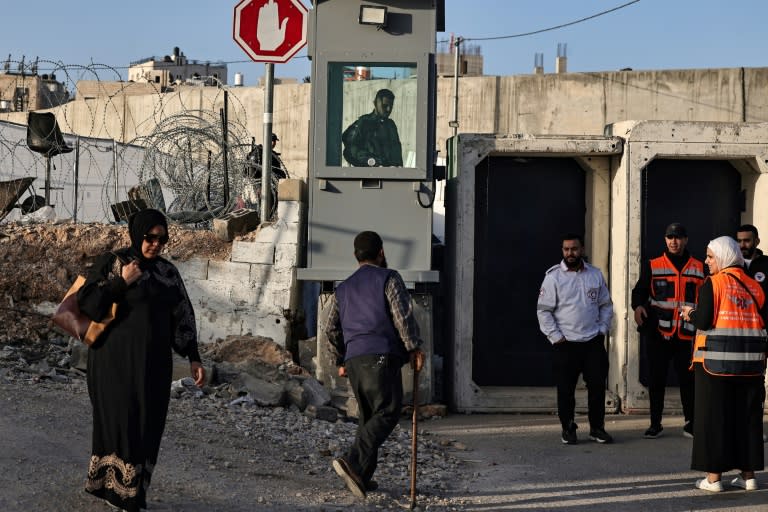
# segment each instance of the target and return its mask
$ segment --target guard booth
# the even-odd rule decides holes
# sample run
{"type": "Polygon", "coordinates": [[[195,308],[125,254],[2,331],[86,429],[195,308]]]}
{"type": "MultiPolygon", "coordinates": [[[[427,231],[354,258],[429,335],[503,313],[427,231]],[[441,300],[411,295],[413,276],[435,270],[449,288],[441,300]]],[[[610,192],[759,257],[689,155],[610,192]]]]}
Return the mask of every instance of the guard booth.
{"type": "MultiPolygon", "coordinates": [[[[611,230],[611,290],[616,316],[612,338],[619,340],[612,348],[609,381],[621,399],[622,411],[629,413],[647,413],[649,406],[647,390],[647,367],[644,354],[644,339],[637,331],[631,308],[631,291],[639,277],[641,261],[660,255],[665,248],[664,229],[670,222],[681,222],[687,227],[689,238],[687,247],[693,256],[703,261],[709,241],[721,235],[735,236],[737,227],[744,223],[754,224],[761,233],[768,233],[768,213],[764,201],[768,194],[768,123],[677,122],[673,121],[627,121],[607,126],[607,132],[621,136],[625,140],[622,158],[612,171],[611,230]]],[[[682,412],[678,389],[673,387],[665,393],[665,412],[682,412]]],[[[677,386],[674,370],[669,368],[668,386],[677,386]]]]}
{"type": "MultiPolygon", "coordinates": [[[[449,140],[448,180],[446,184],[446,272],[451,317],[450,356],[447,367],[452,408],[465,412],[556,412],[556,390],[551,368],[551,344],[539,330],[536,309],[538,293],[546,270],[561,260],[561,235],[570,232],[584,234],[588,260],[601,269],[609,282],[611,167],[620,158],[623,146],[621,138],[608,136],[502,135],[461,134],[449,140]]],[[[618,408],[617,394],[610,392],[606,394],[606,409],[614,411],[618,408]]],[[[586,406],[586,392],[582,384],[577,391],[577,407],[583,411],[586,406]]],[[[615,343],[612,334],[607,343],[615,343]]]]}
{"type": "MultiPolygon", "coordinates": [[[[420,383],[420,397],[424,402],[432,399],[434,378],[431,363],[434,301],[431,288],[439,281],[439,271],[432,269],[432,204],[435,188],[433,166],[435,159],[435,34],[443,29],[443,0],[388,0],[381,1],[329,0],[315,2],[309,21],[312,94],[308,186],[309,200],[306,267],[298,270],[298,279],[320,283],[317,338],[318,376],[331,389],[345,388],[347,379],[337,379],[335,366],[329,357],[323,326],[327,313],[324,308],[335,287],[358,268],[353,253],[353,239],[358,232],[370,229],[381,234],[389,267],[398,270],[409,287],[428,356],[420,383]]],[[[412,390],[410,370],[404,367],[404,383],[407,395],[412,390]]]]}

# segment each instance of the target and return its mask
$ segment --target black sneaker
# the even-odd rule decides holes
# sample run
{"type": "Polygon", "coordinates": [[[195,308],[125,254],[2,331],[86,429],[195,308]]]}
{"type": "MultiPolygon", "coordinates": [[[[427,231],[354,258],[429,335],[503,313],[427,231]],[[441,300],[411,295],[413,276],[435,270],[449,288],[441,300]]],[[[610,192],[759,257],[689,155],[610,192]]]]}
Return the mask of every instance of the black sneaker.
{"type": "Polygon", "coordinates": [[[578,439],[576,434],[577,426],[574,422],[571,422],[570,426],[562,431],[561,440],[563,444],[569,444],[573,445],[578,444],[578,439]]]}
{"type": "Polygon", "coordinates": [[[660,425],[652,425],[644,432],[644,438],[649,439],[656,439],[662,435],[663,427],[660,425]]]}
{"type": "Polygon", "coordinates": [[[690,421],[686,421],[686,422],[683,428],[683,435],[684,437],[692,439],[694,437],[693,430],[693,423],[690,421]]]}
{"type": "Polygon", "coordinates": [[[601,429],[591,429],[589,435],[589,439],[596,442],[603,444],[609,444],[613,442],[613,439],[611,435],[607,433],[604,429],[600,428],[601,429]]]}

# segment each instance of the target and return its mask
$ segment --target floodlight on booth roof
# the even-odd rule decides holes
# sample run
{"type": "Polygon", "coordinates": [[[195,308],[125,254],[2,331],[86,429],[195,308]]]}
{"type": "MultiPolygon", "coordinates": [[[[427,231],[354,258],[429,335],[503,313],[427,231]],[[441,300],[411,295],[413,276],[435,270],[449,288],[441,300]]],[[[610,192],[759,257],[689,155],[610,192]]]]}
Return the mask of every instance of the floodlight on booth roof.
{"type": "Polygon", "coordinates": [[[359,24],[374,25],[381,27],[386,27],[387,12],[387,8],[383,6],[360,5],[359,24]]]}

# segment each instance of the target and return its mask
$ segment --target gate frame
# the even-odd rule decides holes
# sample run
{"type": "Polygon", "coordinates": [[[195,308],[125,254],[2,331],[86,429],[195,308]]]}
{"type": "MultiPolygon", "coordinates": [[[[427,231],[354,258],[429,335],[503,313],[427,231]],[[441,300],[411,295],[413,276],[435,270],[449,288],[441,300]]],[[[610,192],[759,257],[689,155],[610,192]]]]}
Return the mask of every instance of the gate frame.
{"type": "MultiPolygon", "coordinates": [[[[640,337],[636,330],[631,305],[631,290],[639,276],[641,263],[642,195],[642,172],[656,158],[694,160],[728,160],[742,175],[742,189],[746,191],[745,203],[746,211],[741,213],[741,223],[753,223],[759,230],[768,233],[768,208],[758,209],[757,197],[768,197],[768,123],[740,123],[681,121],[623,121],[606,126],[606,134],[619,134],[625,140],[622,158],[612,170],[611,234],[612,254],[610,271],[613,276],[611,294],[614,304],[615,318],[613,338],[621,342],[612,345],[619,352],[612,355],[609,382],[617,383],[622,412],[632,414],[649,412],[648,390],[640,383],[639,364],[639,351],[640,337]]],[[[665,410],[669,412],[682,412],[678,393],[667,393],[665,397],[665,410]]]]}
{"type": "MultiPolygon", "coordinates": [[[[448,280],[449,302],[448,310],[453,312],[453,324],[449,330],[448,391],[452,408],[460,412],[550,412],[557,409],[555,387],[519,387],[479,386],[472,379],[472,356],[474,333],[474,278],[475,260],[474,247],[475,175],[474,170],[477,164],[489,155],[504,156],[574,158],[586,172],[585,243],[593,263],[602,270],[609,282],[608,265],[609,261],[610,207],[611,186],[610,182],[611,158],[622,153],[623,143],[622,138],[610,136],[570,136],[517,134],[513,135],[478,134],[460,134],[448,140],[449,155],[446,210],[446,247],[447,251],[446,276],[448,280]]],[[[619,405],[610,385],[606,397],[606,409],[616,411],[619,405]]],[[[577,396],[577,409],[585,410],[587,393],[580,387],[577,396]]]]}

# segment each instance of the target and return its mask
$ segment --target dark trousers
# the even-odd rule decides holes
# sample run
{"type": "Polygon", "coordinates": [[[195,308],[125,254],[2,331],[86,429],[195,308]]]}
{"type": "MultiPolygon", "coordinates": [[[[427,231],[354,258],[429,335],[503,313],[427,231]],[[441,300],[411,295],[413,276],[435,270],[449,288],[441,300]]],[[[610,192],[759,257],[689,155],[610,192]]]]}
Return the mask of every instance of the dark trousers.
{"type": "Polygon", "coordinates": [[[351,467],[366,483],[370,481],[377,467],[378,450],[396,426],[400,418],[403,396],[401,369],[403,362],[400,358],[383,355],[365,355],[349,359],[345,364],[350,384],[358,403],[359,410],[358,427],[355,439],[349,450],[346,458],[351,467]]]}
{"type": "Polygon", "coordinates": [[[582,374],[588,390],[588,416],[591,429],[604,429],[606,380],[608,372],[608,359],[604,344],[604,335],[599,335],[588,342],[565,342],[554,345],[554,363],[553,368],[557,385],[558,415],[564,430],[568,428],[575,415],[575,391],[579,375],[582,374]]]}
{"type": "Polygon", "coordinates": [[[692,341],[681,341],[677,337],[667,340],[656,333],[648,336],[646,346],[649,374],[650,424],[656,426],[661,424],[669,364],[671,360],[677,376],[685,421],[694,421],[694,373],[689,370],[692,353],[692,341]]]}

